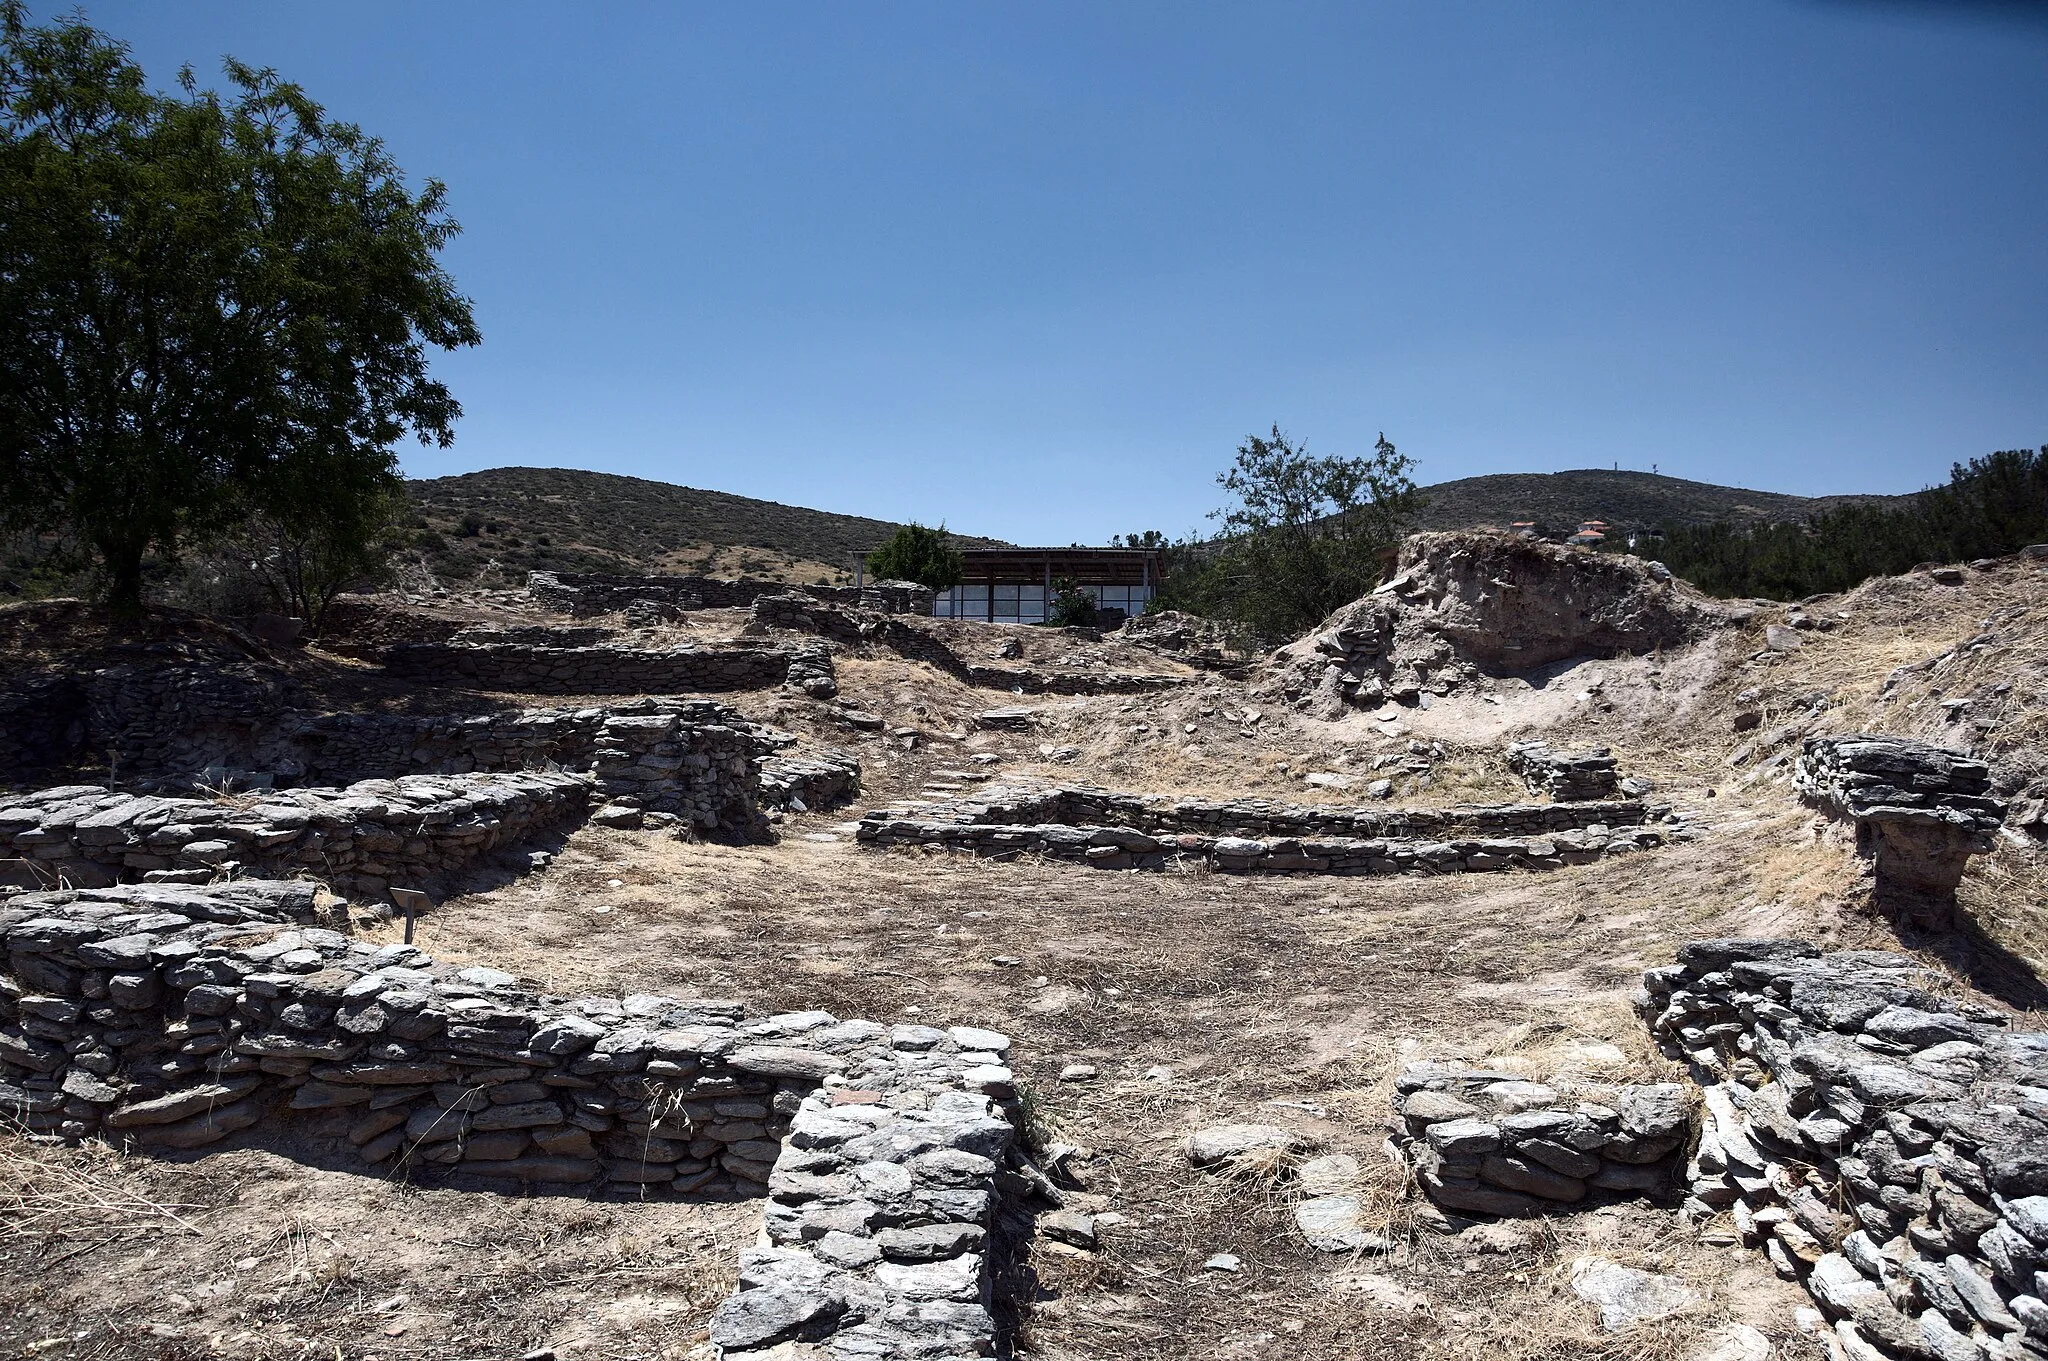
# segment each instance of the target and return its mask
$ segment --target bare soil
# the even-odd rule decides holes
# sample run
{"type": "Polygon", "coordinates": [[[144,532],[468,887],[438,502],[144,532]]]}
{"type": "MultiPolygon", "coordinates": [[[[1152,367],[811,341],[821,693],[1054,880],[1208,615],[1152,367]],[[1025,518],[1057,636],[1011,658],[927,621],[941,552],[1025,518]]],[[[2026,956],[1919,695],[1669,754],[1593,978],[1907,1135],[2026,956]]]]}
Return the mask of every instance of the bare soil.
{"type": "MultiPolygon", "coordinates": [[[[1881,729],[1982,746],[2012,783],[2043,748],[2048,570],[2004,566],[1947,587],[1918,574],[1806,607],[1832,623],[1795,652],[1765,655],[1762,631],[1784,608],[1676,654],[1570,663],[1435,700],[1430,709],[1312,722],[1213,676],[1163,696],[1029,699],[976,689],[887,655],[840,659],[841,704],[757,693],[727,697],[750,716],[862,754],[869,806],[931,796],[966,772],[1082,781],[1141,791],[1356,803],[1370,778],[1395,778],[1397,803],[1522,798],[1500,758],[1506,740],[1536,734],[1559,746],[1606,745],[1692,820],[1697,839],[1569,870],[1382,879],[1131,872],[857,849],[845,811],[787,818],[777,845],[732,849],[587,826],[536,875],[483,877],[419,922],[418,942],[441,958],[497,964],[563,993],[643,991],[744,998],[761,1011],[821,1007],[849,1017],[984,1025],[1010,1033],[1036,1145],[1073,1144],[1071,1205],[1121,1216],[1092,1255],[1038,1240],[1027,1258],[1016,1350],[1049,1358],[1599,1358],[1686,1361],[1736,1319],[1763,1330],[1788,1359],[1825,1354],[1791,1316],[1804,1297],[1748,1252],[1679,1226],[1668,1206],[1628,1202],[1526,1225],[1434,1230],[1382,1154],[1392,1076],[1410,1059],[1464,1057],[1547,1076],[1624,1080],[1663,1072],[1626,1001],[1642,970],[1700,936],[1794,934],[1837,945],[1919,949],[1852,907],[1858,866],[1788,795],[1788,760],[1804,730],[1881,729]],[[1389,1257],[1331,1258],[1295,1234],[1284,1167],[1236,1180],[1193,1172],[1180,1149],[1191,1130],[1230,1119],[1290,1124],[1366,1166],[1364,1191],[1399,1246],[1389,1257]],[[1666,1323],[1610,1336],[1568,1288],[1570,1262],[1588,1252],[1686,1278],[1702,1302],[1666,1323]],[[1038,711],[1033,732],[978,731],[973,715],[1006,703],[1038,711]],[[848,726],[848,707],[883,716],[881,734],[848,726]],[[1094,1080],[1060,1081],[1075,1062],[1097,1067],[1094,1080]]],[[[335,1168],[312,1147],[243,1142],[173,1163],[0,1142],[12,1202],[0,1201],[0,1352],[59,1357],[503,1357],[548,1345],[564,1357],[701,1358],[705,1320],[759,1220],[751,1205],[647,1205],[404,1186],[335,1168]]],[[[2039,852],[2010,844],[1972,869],[1962,900],[2007,963],[2048,956],[2048,878],[2039,852]]],[[[1144,653],[1027,630],[949,623],[967,649],[1025,634],[1032,663],[1086,647],[1078,663],[1147,670],[1144,653]]],[[[574,703],[574,698],[445,694],[432,703],[574,703]]],[[[318,656],[315,663],[379,693],[382,678],[318,656]]]]}

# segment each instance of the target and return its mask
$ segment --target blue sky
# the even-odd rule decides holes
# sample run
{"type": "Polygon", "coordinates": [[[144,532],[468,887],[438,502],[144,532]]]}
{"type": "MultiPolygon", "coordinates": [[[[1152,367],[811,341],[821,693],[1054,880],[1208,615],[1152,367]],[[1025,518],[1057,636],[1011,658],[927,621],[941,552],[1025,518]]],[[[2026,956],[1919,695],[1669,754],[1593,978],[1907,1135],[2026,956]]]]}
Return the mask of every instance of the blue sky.
{"type": "Polygon", "coordinates": [[[1316,450],[1366,453],[1383,429],[1429,480],[1612,465],[1800,494],[1907,490],[1944,478],[1950,461],[2048,439],[2048,30],[2038,7],[1797,0],[1336,3],[424,4],[85,0],[87,18],[128,41],[157,83],[189,60],[212,82],[224,53],[277,70],[387,141],[409,174],[445,179],[465,231],[446,260],[475,305],[485,345],[438,362],[467,411],[452,450],[402,449],[414,477],[514,464],[587,467],[1030,542],[1096,541],[1124,529],[1200,527],[1236,443],[1276,422],[1316,450]]]}

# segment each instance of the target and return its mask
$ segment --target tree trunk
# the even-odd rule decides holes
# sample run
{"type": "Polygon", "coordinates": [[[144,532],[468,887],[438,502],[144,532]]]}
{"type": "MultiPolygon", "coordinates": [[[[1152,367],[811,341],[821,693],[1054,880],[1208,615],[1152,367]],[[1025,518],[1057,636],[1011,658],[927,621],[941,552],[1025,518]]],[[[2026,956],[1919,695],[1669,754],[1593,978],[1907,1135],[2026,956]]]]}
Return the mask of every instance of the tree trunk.
{"type": "Polygon", "coordinates": [[[142,545],[115,545],[101,544],[101,552],[108,581],[107,602],[109,609],[117,618],[133,620],[143,614],[143,578],[142,565],[144,553],[142,545]]]}

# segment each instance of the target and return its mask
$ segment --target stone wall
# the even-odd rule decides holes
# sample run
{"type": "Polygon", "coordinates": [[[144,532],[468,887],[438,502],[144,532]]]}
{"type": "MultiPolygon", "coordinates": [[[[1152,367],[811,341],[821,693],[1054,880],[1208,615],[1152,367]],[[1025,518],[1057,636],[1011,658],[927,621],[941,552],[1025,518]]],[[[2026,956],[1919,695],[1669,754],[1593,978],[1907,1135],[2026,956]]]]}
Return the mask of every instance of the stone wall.
{"type": "Polygon", "coordinates": [[[1215,800],[1139,795],[1080,785],[986,785],[971,797],[917,805],[913,813],[919,820],[973,824],[1057,823],[1117,826],[1151,832],[1214,834],[1238,836],[1443,837],[1455,834],[1510,836],[1641,825],[1663,812],[1634,799],[1566,804],[1463,805],[1439,808],[1384,808],[1276,803],[1261,799],[1215,800]]]}
{"type": "Polygon", "coordinates": [[[1676,1083],[1613,1086],[1588,1084],[1566,1096],[1550,1084],[1526,1080],[1518,1074],[1440,1063],[1410,1064],[1397,1079],[1395,1150],[1415,1169],[1421,1190],[1437,1205],[1462,1212],[1511,1216],[1540,1215],[1609,1195],[1661,1194],[1672,1183],[1676,1153],[1691,1133],[1691,1118],[1683,1087],[1676,1083]]]}
{"type": "Polygon", "coordinates": [[[1877,898],[1921,926],[1946,930],[1954,925],[1954,895],[1970,856],[1988,851],[2006,812],[2003,803],[1990,796],[1990,771],[1985,763],[1961,753],[1905,738],[1854,735],[1806,737],[1794,769],[1794,784],[1803,799],[1836,818],[1853,823],[1857,851],[1869,862],[1877,898]]]}
{"type": "Polygon", "coordinates": [[[771,756],[760,762],[760,798],[763,806],[801,812],[831,808],[851,800],[861,789],[862,766],[857,755],[831,748],[811,748],[800,754],[771,756]]]}
{"type": "Polygon", "coordinates": [[[911,582],[881,581],[859,587],[803,586],[748,578],[726,579],[695,576],[638,575],[532,572],[528,576],[527,593],[542,607],[577,617],[590,617],[617,612],[637,602],[651,602],[683,610],[746,607],[763,595],[782,595],[796,590],[817,600],[886,613],[931,614],[934,596],[930,589],[911,582]]]}
{"type": "Polygon", "coordinates": [[[1352,874],[1444,873],[1517,868],[1542,869],[1579,864],[1662,844],[1662,835],[1647,829],[1590,828],[1535,837],[1435,841],[1400,838],[1259,838],[1142,831],[1127,827],[1056,824],[1017,825],[940,822],[885,811],[867,814],[858,825],[857,841],[869,847],[919,846],[998,858],[1032,854],[1110,869],[1163,869],[1176,864],[1203,864],[1231,873],[1313,873],[1352,874]]]}
{"type": "Polygon", "coordinates": [[[1763,1250],[1781,1275],[1801,1280],[1833,1325],[1844,1357],[1984,1361],[2048,1358],[2048,1034],[2011,1034],[1998,1013],[1954,998],[1947,981],[1900,955],[1859,951],[1822,955],[1811,944],[1786,940],[1723,940],[1688,944],[1673,965],[1647,971],[1637,1005],[1666,1054],[1687,1063],[1704,1092],[1705,1124],[1688,1166],[1693,1216],[1728,1215],[1745,1243],[1763,1250]]]}
{"type": "MultiPolygon", "coordinates": [[[[522,694],[667,694],[772,688],[789,680],[797,649],[734,644],[713,647],[683,646],[662,649],[606,644],[561,647],[521,642],[451,643],[399,645],[386,651],[383,664],[391,674],[436,684],[522,694]]],[[[806,649],[804,680],[831,674],[830,658],[806,649]]]]}
{"type": "Polygon", "coordinates": [[[1527,788],[1533,793],[1546,795],[1555,802],[1572,802],[1613,798],[1618,789],[1617,762],[1608,749],[1602,748],[1581,752],[1561,752],[1552,750],[1541,742],[1517,742],[1510,747],[1507,760],[1510,769],[1521,775],[1527,788]]]}
{"type": "Polygon", "coordinates": [[[409,945],[376,946],[294,923],[312,912],[311,886],[254,883],[196,891],[157,885],[17,896],[0,905],[0,1112],[41,1133],[170,1151],[206,1147],[242,1130],[322,1140],[366,1170],[458,1185],[523,1186],[654,1197],[765,1195],[766,1245],[743,1255],[738,1291],[715,1312],[710,1337],[729,1361],[764,1356],[784,1342],[819,1343],[831,1355],[889,1358],[971,1357],[993,1351],[988,1239],[1001,1177],[1022,1164],[1005,1036],[983,1030],[843,1021],[815,1010],[746,1021],[739,1003],[647,996],[569,999],[532,993],[498,969],[444,967],[409,945]]]}
{"type": "Polygon", "coordinates": [[[799,591],[761,596],[753,602],[749,631],[779,630],[821,635],[841,643],[882,646],[908,660],[925,662],[970,686],[1031,694],[1154,693],[1187,685],[1192,677],[1105,671],[1050,672],[1028,667],[992,666],[963,659],[941,636],[884,613],[836,607],[799,591]]]}
{"type": "Polygon", "coordinates": [[[376,899],[392,886],[416,888],[587,812],[592,777],[556,771],[456,776],[418,776],[363,782],[343,788],[278,791],[253,799],[207,800],[121,793],[97,786],[64,786],[0,800],[0,836],[6,839],[7,858],[0,860],[0,880],[24,887],[111,885],[120,881],[203,882],[230,874],[317,879],[348,895],[376,899]]]}
{"type": "Polygon", "coordinates": [[[314,712],[282,706],[290,692],[263,687],[231,674],[208,679],[207,669],[122,667],[89,674],[79,682],[94,725],[92,735],[117,779],[162,790],[344,784],[393,776],[517,771],[546,766],[594,774],[599,791],[615,800],[688,818],[701,835],[718,840],[758,841],[766,835],[757,807],[757,761],[788,742],[717,702],[647,699],[598,707],[513,709],[468,716],[314,712]]]}

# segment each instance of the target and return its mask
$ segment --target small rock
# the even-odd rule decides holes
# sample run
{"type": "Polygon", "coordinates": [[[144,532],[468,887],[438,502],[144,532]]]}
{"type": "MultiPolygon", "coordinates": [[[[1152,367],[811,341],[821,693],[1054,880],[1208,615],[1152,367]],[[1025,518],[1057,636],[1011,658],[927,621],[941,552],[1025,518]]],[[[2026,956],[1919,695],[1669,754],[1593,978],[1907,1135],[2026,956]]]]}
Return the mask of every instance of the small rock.
{"type": "Polygon", "coordinates": [[[1094,1217],[1076,1210],[1060,1209],[1041,1215],[1036,1222],[1037,1230],[1042,1236],[1077,1247],[1093,1250],[1098,1246],[1097,1224],[1094,1217]]]}
{"type": "Polygon", "coordinates": [[[1292,1153],[1308,1147],[1310,1141],[1298,1132],[1277,1126],[1241,1123],[1232,1123],[1209,1127],[1197,1132],[1187,1141],[1186,1152],[1189,1160],[1199,1166],[1211,1166],[1233,1161],[1255,1152],[1292,1153]]]}
{"type": "Polygon", "coordinates": [[[1340,1153],[1321,1156],[1307,1161],[1298,1169],[1297,1180],[1304,1192],[1311,1196],[1326,1196],[1337,1195],[1349,1190],[1355,1185],[1360,1172],[1360,1165],[1355,1157],[1340,1153]]]}
{"type": "Polygon", "coordinates": [[[1077,1082],[1093,1080],[1099,1076],[1099,1070],[1096,1065],[1084,1063],[1074,1063],[1063,1066],[1058,1079],[1063,1082],[1077,1082]]]}
{"type": "Polygon", "coordinates": [[[1804,640],[1798,631],[1789,627],[1775,624],[1766,626],[1766,645],[1769,650],[1779,652],[1787,652],[1799,650],[1804,646],[1804,640]]]}
{"type": "Polygon", "coordinates": [[[1615,1332],[1670,1316],[1698,1302],[1700,1296],[1676,1278],[1643,1272],[1600,1257],[1580,1257],[1573,1262],[1571,1278],[1573,1293],[1600,1308],[1603,1329],[1615,1332]]]}
{"type": "Polygon", "coordinates": [[[1691,1361],[1768,1361],[1772,1354],[1771,1343],[1765,1335],[1750,1325],[1735,1322],[1709,1335],[1702,1350],[1695,1352],[1691,1361]]]}
{"type": "Polygon", "coordinates": [[[1295,1219],[1298,1230],[1311,1247],[1324,1252],[1390,1252],[1394,1246],[1388,1238],[1363,1227],[1359,1221],[1361,1206],[1356,1196],[1330,1195],[1303,1201],[1296,1206],[1295,1219]]]}
{"type": "Polygon", "coordinates": [[[1233,1273],[1240,1271],[1242,1266],[1240,1258],[1231,1253],[1219,1253],[1213,1255],[1205,1261],[1204,1268],[1213,1271],[1233,1273]]]}

